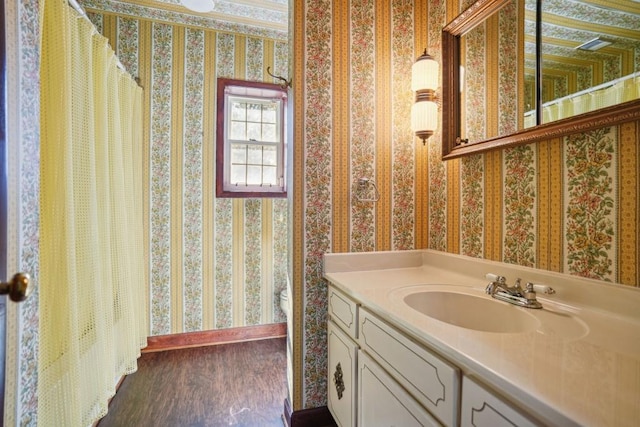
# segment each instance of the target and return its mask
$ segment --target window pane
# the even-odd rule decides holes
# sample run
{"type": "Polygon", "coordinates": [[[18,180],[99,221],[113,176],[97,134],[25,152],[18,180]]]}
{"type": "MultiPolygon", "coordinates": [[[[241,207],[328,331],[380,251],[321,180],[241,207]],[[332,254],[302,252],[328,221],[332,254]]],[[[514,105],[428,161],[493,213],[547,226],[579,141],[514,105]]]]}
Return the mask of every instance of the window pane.
{"type": "Polygon", "coordinates": [[[262,141],[261,128],[261,124],[259,123],[247,123],[247,139],[249,140],[262,141]]]}
{"type": "Polygon", "coordinates": [[[264,165],[268,165],[275,166],[277,165],[277,151],[276,147],[268,146],[264,146],[263,149],[263,157],[262,161],[264,165]]]}
{"type": "Polygon", "coordinates": [[[259,185],[262,183],[261,180],[261,169],[263,169],[259,166],[248,166],[247,172],[247,185],[259,185]]]}
{"type": "Polygon", "coordinates": [[[234,120],[241,121],[245,121],[246,119],[246,105],[245,103],[233,102],[232,105],[232,110],[231,119],[234,120]]]}
{"type": "Polygon", "coordinates": [[[232,165],[231,168],[231,172],[230,183],[233,184],[240,184],[244,185],[245,183],[246,167],[245,165],[232,165]]]}
{"type": "Polygon", "coordinates": [[[263,141],[272,142],[278,142],[278,135],[276,125],[273,125],[265,124],[263,125],[262,126],[262,139],[263,141]]]}
{"type": "Polygon", "coordinates": [[[263,111],[263,115],[262,119],[263,123],[276,123],[277,114],[277,104],[266,104],[268,105],[264,105],[263,111]]]}
{"type": "Polygon", "coordinates": [[[261,165],[262,163],[262,146],[258,145],[259,146],[255,146],[251,145],[253,146],[249,146],[248,155],[248,159],[247,163],[250,164],[257,165],[261,165]]]}
{"type": "Polygon", "coordinates": [[[246,164],[246,145],[233,144],[231,148],[231,162],[235,164],[239,163],[242,164],[246,164]]]}
{"type": "Polygon", "coordinates": [[[262,137],[262,141],[273,142],[277,142],[276,124],[263,124],[262,130],[263,132],[262,137]]]}
{"type": "Polygon", "coordinates": [[[247,121],[252,122],[261,122],[262,116],[261,112],[262,110],[262,104],[247,104],[247,121]]]}
{"type": "Polygon", "coordinates": [[[244,122],[231,121],[231,126],[229,138],[239,140],[246,140],[245,126],[244,122]]]}
{"type": "Polygon", "coordinates": [[[265,166],[263,169],[263,183],[266,185],[277,185],[277,175],[276,177],[277,168],[275,167],[265,166]]]}

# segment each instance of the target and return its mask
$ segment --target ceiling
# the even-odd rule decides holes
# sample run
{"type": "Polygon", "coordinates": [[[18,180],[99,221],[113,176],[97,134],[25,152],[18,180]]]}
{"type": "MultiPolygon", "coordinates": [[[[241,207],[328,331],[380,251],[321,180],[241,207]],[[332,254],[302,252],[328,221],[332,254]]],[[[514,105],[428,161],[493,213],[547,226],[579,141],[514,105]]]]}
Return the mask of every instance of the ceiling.
{"type": "Polygon", "coordinates": [[[186,25],[203,27],[232,32],[241,32],[251,35],[268,37],[282,40],[286,40],[288,35],[288,0],[214,0],[214,10],[206,13],[199,13],[191,11],[180,4],[180,0],[77,0],[86,9],[92,11],[104,11],[141,17],[151,17],[155,20],[182,23],[186,25]]]}
{"type": "Polygon", "coordinates": [[[156,0],[155,2],[175,5],[184,9],[184,13],[191,13],[197,15],[211,16],[225,21],[257,26],[267,29],[276,30],[286,30],[288,21],[288,0],[214,0],[214,11],[203,14],[197,14],[186,9],[181,6],[179,0],[156,0]]]}

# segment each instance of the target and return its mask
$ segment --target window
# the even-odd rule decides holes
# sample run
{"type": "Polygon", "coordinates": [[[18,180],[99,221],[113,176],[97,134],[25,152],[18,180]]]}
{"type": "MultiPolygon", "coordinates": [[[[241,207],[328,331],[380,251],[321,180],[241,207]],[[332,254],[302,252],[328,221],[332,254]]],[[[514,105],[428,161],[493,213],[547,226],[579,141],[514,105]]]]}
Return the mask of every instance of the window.
{"type": "Polygon", "coordinates": [[[217,98],[216,197],[286,197],[285,172],[286,157],[285,128],[286,91],[275,84],[218,78],[217,98]]]}

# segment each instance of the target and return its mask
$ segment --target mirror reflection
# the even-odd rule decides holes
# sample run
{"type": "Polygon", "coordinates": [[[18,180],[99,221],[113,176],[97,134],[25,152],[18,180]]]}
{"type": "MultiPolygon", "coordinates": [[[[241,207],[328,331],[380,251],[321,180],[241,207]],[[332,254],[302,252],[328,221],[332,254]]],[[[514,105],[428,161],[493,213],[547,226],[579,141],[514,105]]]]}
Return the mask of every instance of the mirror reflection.
{"type": "Polygon", "coordinates": [[[524,17],[524,8],[519,0],[510,0],[494,14],[490,16],[482,23],[460,36],[460,70],[461,90],[460,94],[461,106],[461,134],[469,141],[479,141],[488,137],[512,133],[523,128],[525,112],[531,109],[531,104],[525,101],[523,84],[524,74],[524,44],[523,39],[524,17]]]}
{"type": "Polygon", "coordinates": [[[443,160],[497,148],[522,144],[638,119],[640,115],[640,0],[477,0],[443,29],[443,104],[443,160]]]}
{"type": "MultiPolygon", "coordinates": [[[[541,88],[542,106],[542,124],[640,98],[640,3],[633,0],[541,0],[542,12],[541,23],[542,45],[542,84],[541,88]]],[[[536,1],[526,0],[525,5],[525,76],[526,86],[525,99],[534,100],[536,47],[535,41],[536,15],[536,1]]],[[[525,127],[536,126],[535,113],[532,109],[526,112],[525,127]]]]}

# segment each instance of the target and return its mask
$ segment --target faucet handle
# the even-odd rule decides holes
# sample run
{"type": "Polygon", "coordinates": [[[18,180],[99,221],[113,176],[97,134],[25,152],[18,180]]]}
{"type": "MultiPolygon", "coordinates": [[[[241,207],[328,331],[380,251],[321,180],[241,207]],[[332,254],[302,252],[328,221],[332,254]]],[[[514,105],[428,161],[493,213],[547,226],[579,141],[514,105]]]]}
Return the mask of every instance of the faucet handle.
{"type": "Polygon", "coordinates": [[[490,273],[485,274],[485,278],[491,282],[496,282],[501,284],[505,284],[506,282],[506,278],[503,276],[498,275],[490,273]]]}
{"type": "Polygon", "coordinates": [[[532,291],[539,293],[544,293],[549,295],[557,293],[554,289],[549,286],[540,284],[536,284],[528,282],[527,284],[527,288],[528,290],[530,286],[532,291]]]}

